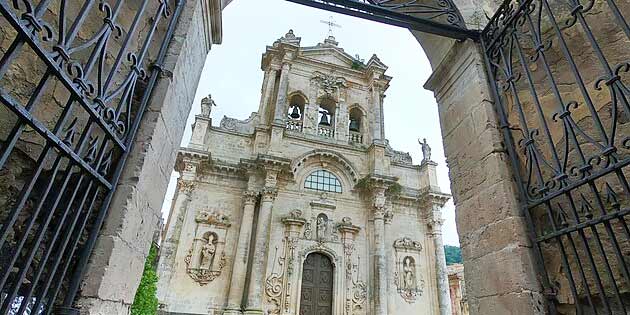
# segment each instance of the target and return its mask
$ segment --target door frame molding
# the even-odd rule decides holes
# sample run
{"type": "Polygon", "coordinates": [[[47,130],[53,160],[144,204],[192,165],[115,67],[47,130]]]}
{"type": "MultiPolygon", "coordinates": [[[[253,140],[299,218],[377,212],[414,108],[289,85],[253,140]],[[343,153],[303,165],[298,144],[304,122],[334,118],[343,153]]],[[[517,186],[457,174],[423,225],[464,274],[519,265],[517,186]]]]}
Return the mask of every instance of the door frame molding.
{"type": "Polygon", "coordinates": [[[332,315],[343,315],[344,299],[336,298],[342,294],[343,294],[343,278],[339,272],[341,264],[341,255],[336,254],[334,250],[319,244],[309,247],[300,252],[299,257],[298,280],[296,288],[296,294],[295,315],[299,314],[300,310],[302,279],[303,275],[304,263],[308,255],[316,253],[321,254],[329,258],[331,261],[333,269],[333,288],[332,315]]]}

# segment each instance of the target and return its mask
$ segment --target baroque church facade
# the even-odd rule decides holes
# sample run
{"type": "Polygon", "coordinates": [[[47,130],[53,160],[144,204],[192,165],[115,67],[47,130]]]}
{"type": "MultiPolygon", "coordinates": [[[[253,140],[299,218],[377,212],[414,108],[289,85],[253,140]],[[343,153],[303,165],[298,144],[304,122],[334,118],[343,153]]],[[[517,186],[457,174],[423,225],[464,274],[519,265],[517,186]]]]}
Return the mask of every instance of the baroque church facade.
{"type": "Polygon", "coordinates": [[[387,67],[374,54],[366,63],[354,58],[340,48],[332,35],[316,46],[302,48],[299,38],[290,31],[266,49],[260,65],[264,73],[259,110],[244,121],[225,117],[214,127],[210,116],[214,103],[210,97],[202,99],[202,113],[196,116],[190,145],[179,150],[176,168],[180,175],[162,241],[158,270],[158,294],[161,314],[282,314],[326,315],[359,314],[397,315],[450,314],[449,288],[441,232],[441,209],[450,196],[442,192],[437,182],[436,165],[430,158],[430,149],[426,141],[420,143],[425,159],[415,165],[409,154],[392,149],[384,135],[383,99],[391,78],[385,74],[387,67]]]}

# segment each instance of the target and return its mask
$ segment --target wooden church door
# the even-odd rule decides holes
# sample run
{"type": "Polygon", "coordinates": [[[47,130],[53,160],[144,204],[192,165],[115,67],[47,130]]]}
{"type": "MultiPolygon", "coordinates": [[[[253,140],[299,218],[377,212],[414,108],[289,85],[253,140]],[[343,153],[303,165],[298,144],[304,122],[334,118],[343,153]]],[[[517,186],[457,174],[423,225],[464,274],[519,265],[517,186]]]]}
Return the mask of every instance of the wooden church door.
{"type": "Polygon", "coordinates": [[[332,315],[333,285],[333,267],[331,261],[327,256],[317,253],[313,253],[308,255],[304,263],[303,268],[300,307],[300,315],[332,315]]]}

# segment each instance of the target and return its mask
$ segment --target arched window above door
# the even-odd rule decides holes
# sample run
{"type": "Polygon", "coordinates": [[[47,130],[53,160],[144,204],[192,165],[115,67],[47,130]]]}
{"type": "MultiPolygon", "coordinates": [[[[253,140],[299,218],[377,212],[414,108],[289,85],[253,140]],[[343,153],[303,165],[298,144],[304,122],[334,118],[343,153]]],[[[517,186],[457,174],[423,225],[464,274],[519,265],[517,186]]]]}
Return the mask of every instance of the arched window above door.
{"type": "Polygon", "coordinates": [[[304,184],[304,188],[328,192],[342,193],[342,186],[340,180],[332,173],[328,171],[324,170],[317,170],[310,174],[306,179],[304,184]]]}

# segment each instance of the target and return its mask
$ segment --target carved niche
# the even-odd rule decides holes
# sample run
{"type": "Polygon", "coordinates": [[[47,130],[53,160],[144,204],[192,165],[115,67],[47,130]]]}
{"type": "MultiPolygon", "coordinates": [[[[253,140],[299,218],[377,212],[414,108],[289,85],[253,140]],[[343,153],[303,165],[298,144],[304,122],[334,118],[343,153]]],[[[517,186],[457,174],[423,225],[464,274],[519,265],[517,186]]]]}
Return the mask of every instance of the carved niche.
{"type": "Polygon", "coordinates": [[[407,303],[414,303],[418,297],[422,295],[424,287],[424,281],[418,271],[418,263],[420,262],[422,247],[421,243],[413,240],[407,237],[403,237],[394,241],[395,257],[396,265],[395,263],[394,277],[397,291],[407,303]]]}
{"type": "Polygon", "coordinates": [[[330,219],[325,213],[319,213],[315,218],[308,220],[305,224],[306,226],[303,233],[303,239],[308,240],[313,240],[319,243],[332,242],[337,244],[340,240],[339,231],[335,224],[334,220],[330,219]]]}
{"type": "Polygon", "coordinates": [[[187,273],[193,280],[202,286],[207,284],[219,276],[227,261],[224,250],[227,231],[231,224],[228,216],[218,212],[200,211],[195,218],[197,226],[193,242],[184,260],[187,267],[187,273]]]}

